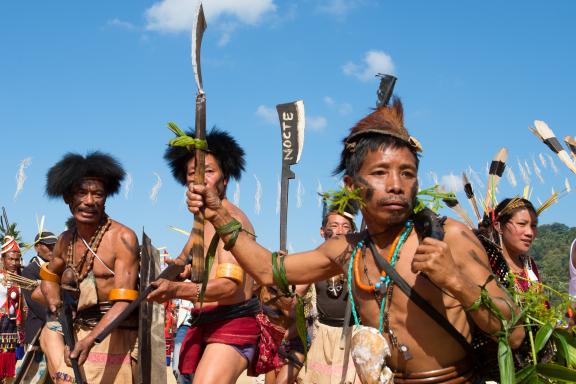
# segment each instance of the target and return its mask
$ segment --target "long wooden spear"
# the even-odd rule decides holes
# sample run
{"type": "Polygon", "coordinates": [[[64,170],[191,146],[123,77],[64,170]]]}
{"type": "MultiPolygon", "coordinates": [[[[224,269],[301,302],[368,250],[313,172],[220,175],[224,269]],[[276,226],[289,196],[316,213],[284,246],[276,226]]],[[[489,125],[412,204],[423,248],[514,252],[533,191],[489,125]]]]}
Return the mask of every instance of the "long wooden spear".
{"type": "MultiPolygon", "coordinates": [[[[200,3],[196,17],[196,21],[192,33],[192,63],[197,87],[198,91],[196,99],[195,130],[195,138],[199,141],[205,141],[206,137],[206,97],[203,89],[201,68],[200,61],[200,53],[202,40],[204,32],[207,26],[204,15],[202,3],[200,3]]],[[[201,209],[194,217],[192,233],[192,246],[190,251],[191,261],[191,280],[197,283],[202,282],[204,275],[205,268],[204,249],[204,213],[201,209]]],[[[205,177],[205,150],[196,148],[195,153],[195,163],[194,184],[198,184],[203,185],[205,177]]]]}

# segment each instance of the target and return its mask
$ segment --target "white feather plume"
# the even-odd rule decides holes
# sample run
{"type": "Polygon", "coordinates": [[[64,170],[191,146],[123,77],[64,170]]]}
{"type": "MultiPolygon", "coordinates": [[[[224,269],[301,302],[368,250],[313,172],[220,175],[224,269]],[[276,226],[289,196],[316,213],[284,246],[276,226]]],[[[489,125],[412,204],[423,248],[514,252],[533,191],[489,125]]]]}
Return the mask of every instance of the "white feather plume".
{"type": "Polygon", "coordinates": [[[150,194],[150,199],[154,202],[152,203],[156,203],[159,191],[162,185],[162,180],[159,174],[155,172],[153,172],[157,179],[156,182],[152,188],[150,194]]]}
{"type": "Polygon", "coordinates": [[[22,192],[26,179],[25,170],[31,163],[32,158],[31,157],[27,157],[20,162],[16,176],[16,190],[13,198],[16,199],[21,192],[22,192]]]}

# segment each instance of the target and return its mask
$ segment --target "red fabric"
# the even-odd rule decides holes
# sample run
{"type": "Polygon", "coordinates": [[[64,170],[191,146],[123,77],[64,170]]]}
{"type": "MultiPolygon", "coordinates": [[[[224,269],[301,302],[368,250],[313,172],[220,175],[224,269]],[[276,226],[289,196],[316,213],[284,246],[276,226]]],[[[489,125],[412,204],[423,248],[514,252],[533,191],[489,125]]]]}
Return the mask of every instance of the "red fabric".
{"type": "Polygon", "coordinates": [[[248,371],[248,376],[258,376],[258,375],[280,367],[284,364],[283,359],[279,356],[278,351],[283,339],[285,332],[284,328],[272,323],[265,314],[260,313],[256,317],[260,329],[261,335],[258,347],[258,358],[255,362],[254,367],[250,367],[248,371]]]}
{"type": "Polygon", "coordinates": [[[2,245],[1,249],[0,254],[2,254],[10,252],[21,252],[20,248],[14,237],[10,236],[5,236],[4,238],[4,242],[2,245]]]}
{"type": "Polygon", "coordinates": [[[184,374],[194,374],[203,352],[207,344],[214,343],[219,343],[243,347],[257,344],[260,331],[259,325],[254,317],[242,317],[238,318],[217,322],[212,322],[196,326],[190,327],[182,343],[179,364],[179,371],[184,374]]]}
{"type": "Polygon", "coordinates": [[[0,352],[0,379],[11,377],[15,377],[16,355],[16,351],[8,351],[6,352],[0,352]]]}

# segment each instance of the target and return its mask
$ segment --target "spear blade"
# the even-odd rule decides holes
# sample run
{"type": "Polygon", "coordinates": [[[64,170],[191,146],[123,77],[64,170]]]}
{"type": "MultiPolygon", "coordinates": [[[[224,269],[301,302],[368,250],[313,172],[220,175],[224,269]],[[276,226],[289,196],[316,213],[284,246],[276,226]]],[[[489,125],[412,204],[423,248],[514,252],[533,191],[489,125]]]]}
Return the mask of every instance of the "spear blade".
{"type": "Polygon", "coordinates": [[[280,250],[286,251],[287,237],[288,192],[289,184],[289,179],[294,179],[295,175],[290,166],[298,163],[301,156],[304,140],[305,120],[303,100],[299,100],[291,103],[280,104],[276,106],[280,122],[281,130],[282,154],[282,166],[280,204],[280,250]]]}
{"type": "MultiPolygon", "coordinates": [[[[203,35],[207,26],[203,10],[202,2],[200,2],[197,12],[192,32],[192,63],[196,84],[198,90],[196,99],[195,118],[195,138],[199,140],[206,140],[206,98],[203,88],[200,57],[200,53],[203,35]]],[[[192,246],[190,250],[189,259],[191,258],[191,281],[198,283],[202,282],[205,270],[204,266],[205,262],[204,257],[204,212],[200,211],[194,216],[194,220],[192,232],[192,246]]],[[[204,185],[205,173],[205,151],[197,148],[195,151],[195,163],[194,184],[204,185]]]]}

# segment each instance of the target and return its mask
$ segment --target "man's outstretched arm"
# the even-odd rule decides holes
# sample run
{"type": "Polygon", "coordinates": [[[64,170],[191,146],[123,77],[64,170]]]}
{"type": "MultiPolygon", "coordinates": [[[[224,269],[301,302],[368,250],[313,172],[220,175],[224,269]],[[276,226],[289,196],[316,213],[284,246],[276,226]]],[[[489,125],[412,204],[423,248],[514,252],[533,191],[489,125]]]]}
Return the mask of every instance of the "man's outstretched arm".
{"type": "MultiPolygon", "coordinates": [[[[349,245],[344,237],[337,237],[324,243],[316,249],[311,251],[290,255],[285,258],[285,268],[287,280],[290,284],[303,284],[325,279],[342,272],[337,257],[344,257],[349,251],[349,245]]],[[[270,285],[274,284],[272,268],[272,256],[270,251],[261,246],[247,233],[240,231],[234,245],[230,251],[242,268],[256,280],[260,285],[270,285]]],[[[223,205],[215,190],[199,185],[195,185],[190,187],[187,193],[187,202],[190,212],[194,214],[204,208],[205,218],[211,222],[216,229],[233,222],[233,218],[223,205]]],[[[223,242],[226,243],[232,238],[231,234],[226,234],[221,236],[223,242]]]]}

